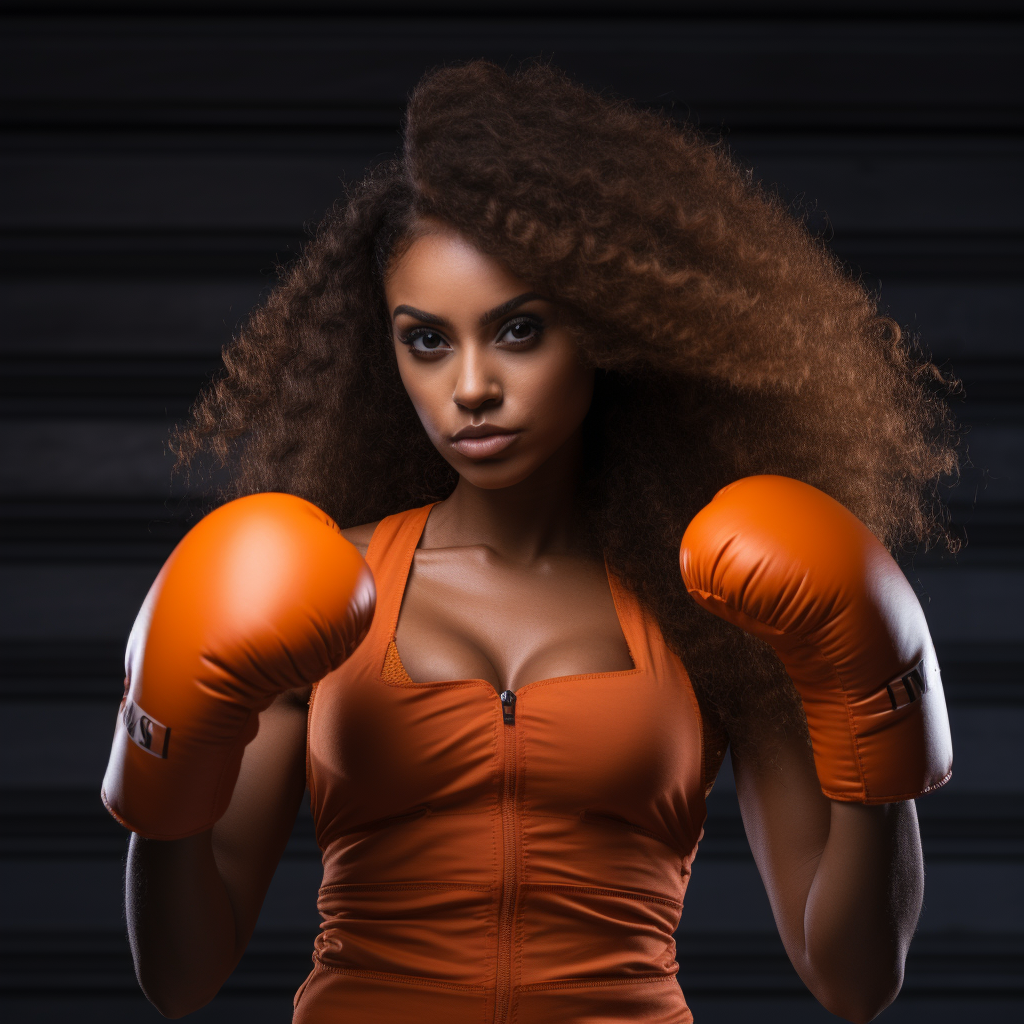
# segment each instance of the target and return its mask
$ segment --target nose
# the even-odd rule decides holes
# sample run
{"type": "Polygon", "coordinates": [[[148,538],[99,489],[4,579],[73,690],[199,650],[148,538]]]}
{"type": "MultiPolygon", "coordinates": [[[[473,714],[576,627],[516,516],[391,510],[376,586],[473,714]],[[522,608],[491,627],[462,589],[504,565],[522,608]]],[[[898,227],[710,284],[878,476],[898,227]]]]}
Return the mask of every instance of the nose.
{"type": "Polygon", "coordinates": [[[503,391],[497,367],[477,345],[466,345],[460,355],[458,374],[452,400],[461,408],[471,411],[500,404],[503,397],[503,391]]]}

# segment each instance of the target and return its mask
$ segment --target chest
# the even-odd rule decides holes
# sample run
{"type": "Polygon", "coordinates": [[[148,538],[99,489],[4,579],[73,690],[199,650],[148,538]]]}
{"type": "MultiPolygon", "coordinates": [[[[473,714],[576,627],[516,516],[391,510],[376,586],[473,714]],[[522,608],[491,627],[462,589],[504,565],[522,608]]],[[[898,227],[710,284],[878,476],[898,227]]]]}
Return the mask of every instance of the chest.
{"type": "Polygon", "coordinates": [[[382,628],[372,632],[353,658],[318,684],[311,705],[309,725],[309,777],[319,842],[323,850],[336,845],[337,858],[365,857],[376,873],[393,856],[399,861],[421,858],[428,847],[450,871],[458,828],[476,819],[487,829],[461,850],[481,871],[502,834],[503,808],[514,809],[534,864],[550,841],[550,863],[561,863],[567,852],[559,837],[575,836],[582,846],[569,860],[578,863],[596,843],[627,843],[615,856],[615,875],[621,882],[627,863],[644,864],[652,858],[631,848],[640,835],[653,852],[670,847],[682,854],[696,843],[703,817],[702,748],[699,717],[683,666],[665,651],[640,643],[637,669],[537,680],[521,689],[510,721],[495,691],[482,679],[417,683],[407,678],[382,628]],[[404,845],[395,846],[393,826],[421,820],[430,834],[412,855],[404,845]]]}
{"type": "Polygon", "coordinates": [[[514,690],[536,680],[583,673],[629,670],[634,667],[604,567],[599,563],[569,557],[553,558],[526,567],[503,562],[484,549],[466,548],[457,553],[417,550],[406,584],[394,639],[407,674],[415,682],[460,679],[486,679],[497,691],[514,690]]]}

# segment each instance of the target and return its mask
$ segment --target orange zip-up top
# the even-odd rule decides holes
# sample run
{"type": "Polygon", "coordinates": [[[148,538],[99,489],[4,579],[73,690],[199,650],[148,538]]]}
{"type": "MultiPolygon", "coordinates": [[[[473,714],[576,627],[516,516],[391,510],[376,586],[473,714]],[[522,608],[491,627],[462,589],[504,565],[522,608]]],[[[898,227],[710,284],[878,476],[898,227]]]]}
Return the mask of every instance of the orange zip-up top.
{"type": "Polygon", "coordinates": [[[308,770],[314,818],[325,871],[318,904],[323,921],[315,946],[313,970],[296,995],[294,1022],[313,1024],[567,1024],[597,1021],[681,1023],[693,1020],[677,983],[674,936],[705,815],[706,784],[700,711],[685,669],[637,601],[609,575],[612,598],[635,668],[537,680],[499,696],[489,681],[468,679],[415,683],[403,669],[394,640],[406,579],[431,505],[384,519],[374,532],[366,558],[376,580],[378,601],[371,631],[349,661],[315,686],[309,717],[308,770]]]}

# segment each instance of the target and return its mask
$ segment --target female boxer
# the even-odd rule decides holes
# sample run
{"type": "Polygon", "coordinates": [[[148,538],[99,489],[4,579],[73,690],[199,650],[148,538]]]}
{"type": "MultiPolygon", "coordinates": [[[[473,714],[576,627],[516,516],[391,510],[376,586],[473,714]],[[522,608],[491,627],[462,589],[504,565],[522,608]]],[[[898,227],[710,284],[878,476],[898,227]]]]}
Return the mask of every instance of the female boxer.
{"type": "Polygon", "coordinates": [[[511,75],[480,61],[428,75],[409,102],[403,158],[373,171],[334,212],[225,355],[226,372],[204,396],[178,442],[185,463],[207,447],[233,469],[235,499],[202,520],[172,554],[149,594],[129,640],[126,692],[103,792],[109,810],[131,829],[126,911],[140,983],[163,1014],[178,1017],[210,1001],[242,956],[307,783],[325,866],[313,970],[295,997],[296,1022],[689,1021],[672,944],[705,814],[705,799],[729,744],[744,825],[793,966],[824,1007],[852,1021],[869,1021],[897,995],[923,892],[922,858],[913,800],[949,778],[951,750],[934,653],[919,603],[885,548],[947,535],[934,484],[956,466],[934,368],[914,354],[856,281],[719,150],[657,115],[596,96],[542,65],[511,75]]]}

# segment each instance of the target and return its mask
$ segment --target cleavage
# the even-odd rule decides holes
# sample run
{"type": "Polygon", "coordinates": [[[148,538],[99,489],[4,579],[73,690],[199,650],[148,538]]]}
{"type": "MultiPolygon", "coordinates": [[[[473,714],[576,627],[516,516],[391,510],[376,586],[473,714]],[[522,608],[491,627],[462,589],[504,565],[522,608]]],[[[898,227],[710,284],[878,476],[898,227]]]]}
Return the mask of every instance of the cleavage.
{"type": "Polygon", "coordinates": [[[483,547],[417,550],[406,585],[396,631],[396,645],[406,671],[414,682],[435,682],[453,679],[482,679],[497,690],[516,689],[536,680],[581,674],[633,670],[634,664],[617,615],[604,566],[561,556],[530,567],[510,566],[483,547]]]}

